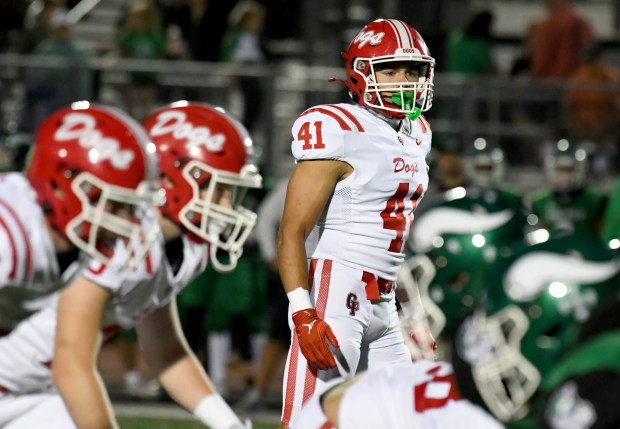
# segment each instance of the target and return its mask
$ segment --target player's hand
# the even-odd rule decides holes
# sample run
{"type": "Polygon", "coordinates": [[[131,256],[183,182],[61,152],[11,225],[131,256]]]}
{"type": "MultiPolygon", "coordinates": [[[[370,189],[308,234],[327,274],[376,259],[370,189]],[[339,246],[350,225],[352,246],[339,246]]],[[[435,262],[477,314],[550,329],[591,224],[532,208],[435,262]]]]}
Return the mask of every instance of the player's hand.
{"type": "Polygon", "coordinates": [[[411,347],[409,347],[413,360],[418,360],[422,359],[435,360],[436,358],[437,343],[430,330],[430,328],[426,320],[420,320],[408,316],[405,322],[405,330],[411,341],[411,347]]]}
{"type": "Polygon", "coordinates": [[[295,325],[295,329],[300,345],[301,351],[308,361],[312,363],[322,370],[326,370],[336,366],[336,361],[328,346],[327,341],[329,341],[334,347],[338,348],[339,344],[329,325],[317,316],[316,309],[309,308],[293,313],[292,318],[295,325]]]}

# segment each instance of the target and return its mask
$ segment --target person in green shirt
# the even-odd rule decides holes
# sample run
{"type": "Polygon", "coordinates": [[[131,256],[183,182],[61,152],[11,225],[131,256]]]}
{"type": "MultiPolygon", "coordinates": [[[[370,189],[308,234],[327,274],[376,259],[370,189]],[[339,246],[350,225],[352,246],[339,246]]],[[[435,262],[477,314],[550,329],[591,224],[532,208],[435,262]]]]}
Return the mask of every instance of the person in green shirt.
{"type": "Polygon", "coordinates": [[[607,197],[595,188],[587,185],[586,178],[587,154],[584,149],[572,146],[566,139],[560,139],[552,153],[545,160],[546,170],[551,186],[534,193],[531,198],[531,212],[537,216],[541,226],[547,229],[551,235],[574,234],[583,234],[599,237],[601,232],[605,210],[607,203],[607,197]]]}
{"type": "Polygon", "coordinates": [[[496,72],[492,56],[491,31],[493,16],[490,12],[485,10],[475,14],[463,30],[460,29],[452,31],[448,36],[446,51],[446,71],[452,73],[460,73],[470,75],[482,75],[496,72]]]}
{"type": "Polygon", "coordinates": [[[613,189],[609,197],[608,204],[605,211],[602,230],[601,237],[604,242],[608,243],[615,239],[620,239],[620,177],[617,178],[613,189]]]}
{"type": "Polygon", "coordinates": [[[92,73],[88,66],[89,55],[79,45],[72,36],[72,24],[64,9],[57,9],[51,16],[49,21],[50,35],[43,39],[32,53],[42,57],[49,57],[51,66],[44,62],[41,66],[25,68],[24,79],[26,90],[26,107],[22,115],[22,127],[24,131],[33,132],[44,119],[58,109],[76,100],[89,99],[92,95],[92,73]],[[53,60],[64,59],[69,62],[64,67],[55,67],[53,60]]]}

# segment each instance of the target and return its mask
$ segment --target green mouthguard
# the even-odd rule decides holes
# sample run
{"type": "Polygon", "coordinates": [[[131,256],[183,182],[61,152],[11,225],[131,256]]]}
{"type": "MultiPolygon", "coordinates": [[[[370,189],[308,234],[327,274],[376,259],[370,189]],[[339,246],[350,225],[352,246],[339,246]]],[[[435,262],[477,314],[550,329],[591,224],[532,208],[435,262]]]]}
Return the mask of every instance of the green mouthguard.
{"type": "Polygon", "coordinates": [[[409,113],[406,113],[405,116],[412,120],[416,120],[420,116],[421,112],[420,108],[416,106],[412,108],[414,98],[412,92],[405,92],[403,93],[397,93],[393,94],[391,98],[393,103],[399,106],[401,106],[406,110],[413,110],[409,113]],[[402,98],[404,98],[404,104],[402,99],[402,98]]]}

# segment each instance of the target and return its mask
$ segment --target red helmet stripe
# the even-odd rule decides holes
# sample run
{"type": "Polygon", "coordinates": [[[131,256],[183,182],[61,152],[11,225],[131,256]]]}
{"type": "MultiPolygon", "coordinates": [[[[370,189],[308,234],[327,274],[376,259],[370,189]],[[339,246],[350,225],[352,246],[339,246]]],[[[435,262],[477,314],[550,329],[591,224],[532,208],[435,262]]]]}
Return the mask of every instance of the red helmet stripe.
{"type": "Polygon", "coordinates": [[[402,21],[396,20],[388,20],[387,22],[391,25],[395,32],[398,37],[399,48],[414,48],[414,45],[412,36],[406,25],[402,21]]]}

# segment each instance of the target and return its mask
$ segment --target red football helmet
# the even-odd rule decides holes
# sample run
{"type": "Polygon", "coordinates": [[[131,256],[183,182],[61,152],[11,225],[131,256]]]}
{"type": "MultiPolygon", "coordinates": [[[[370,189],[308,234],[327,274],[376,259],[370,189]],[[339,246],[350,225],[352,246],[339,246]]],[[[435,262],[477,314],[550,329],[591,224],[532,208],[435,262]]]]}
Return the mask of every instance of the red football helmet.
{"type": "MultiPolygon", "coordinates": [[[[154,230],[146,231],[133,216],[134,211],[141,202],[160,205],[164,198],[159,186],[156,149],[140,125],[119,109],[77,101],[69,107],[59,110],[47,118],[38,129],[29,162],[26,168],[26,174],[52,227],[58,231],[80,249],[104,263],[108,263],[117,237],[125,238],[129,246],[137,239],[148,243],[156,238],[154,230]]],[[[144,256],[130,247],[128,264],[144,256]]]]}
{"type": "Polygon", "coordinates": [[[262,179],[255,164],[252,142],[245,127],[226,113],[223,109],[200,103],[179,101],[156,111],[146,119],[144,126],[158,149],[162,179],[162,186],[166,192],[166,203],[161,209],[163,214],[182,227],[191,238],[208,242],[210,246],[210,258],[217,270],[224,271],[233,269],[243,249],[243,245],[256,222],[256,214],[241,205],[246,188],[261,188],[262,179]],[[232,201],[222,204],[218,197],[224,187],[231,192],[232,201]],[[228,252],[230,260],[227,265],[216,258],[218,248],[228,252]]]}
{"type": "Polygon", "coordinates": [[[401,119],[407,116],[415,120],[422,112],[429,110],[432,104],[434,70],[435,62],[420,34],[413,28],[400,20],[388,19],[378,19],[366,25],[351,42],[346,52],[341,53],[345,59],[347,83],[352,99],[362,106],[368,107],[392,118],[401,119]],[[377,83],[375,67],[380,64],[393,62],[413,62],[420,68],[420,76],[417,82],[377,83]],[[396,100],[388,102],[382,99],[380,92],[391,92],[396,100]]]}

